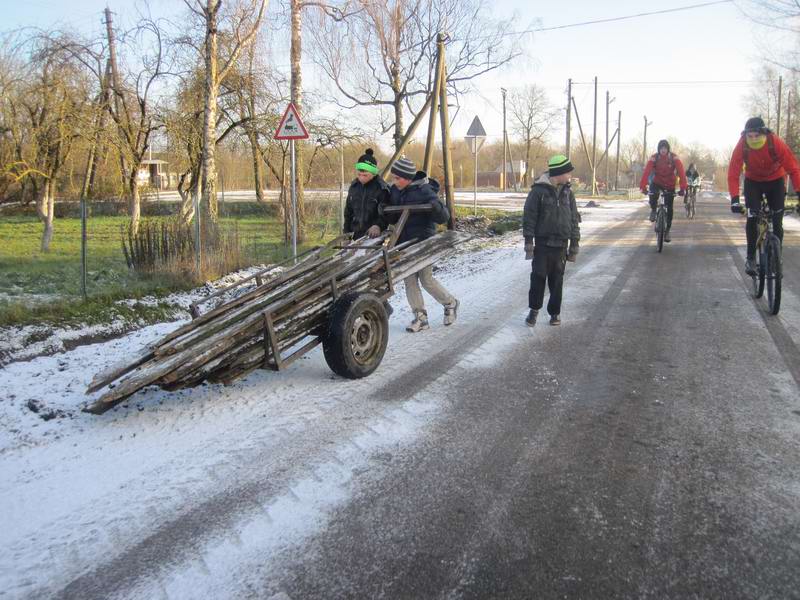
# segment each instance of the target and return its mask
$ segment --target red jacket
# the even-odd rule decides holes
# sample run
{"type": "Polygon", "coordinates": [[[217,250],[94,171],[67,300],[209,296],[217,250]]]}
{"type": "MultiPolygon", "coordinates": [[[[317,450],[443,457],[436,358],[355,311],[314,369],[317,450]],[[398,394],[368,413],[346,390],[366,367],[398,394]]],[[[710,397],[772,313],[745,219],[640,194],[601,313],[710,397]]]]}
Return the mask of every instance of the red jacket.
{"type": "Polygon", "coordinates": [[[688,186],[684,168],[682,163],[676,155],[672,154],[672,160],[670,161],[669,154],[664,156],[657,152],[647,163],[640,182],[640,189],[644,189],[648,186],[650,174],[655,169],[655,175],[653,179],[653,183],[666,190],[675,190],[676,175],[680,178],[680,189],[685,192],[688,186]]]}
{"type": "MultiPolygon", "coordinates": [[[[785,178],[788,172],[795,190],[800,190],[800,165],[790,149],[782,139],[775,134],[769,133],[768,136],[772,136],[775,157],[777,162],[773,158],[769,148],[769,139],[758,151],[748,147],[748,163],[745,170],[745,177],[753,181],[764,182],[785,178]]],[[[745,136],[741,136],[731,156],[728,171],[728,188],[731,196],[738,196],[740,192],[739,178],[744,162],[744,152],[745,136]]]]}

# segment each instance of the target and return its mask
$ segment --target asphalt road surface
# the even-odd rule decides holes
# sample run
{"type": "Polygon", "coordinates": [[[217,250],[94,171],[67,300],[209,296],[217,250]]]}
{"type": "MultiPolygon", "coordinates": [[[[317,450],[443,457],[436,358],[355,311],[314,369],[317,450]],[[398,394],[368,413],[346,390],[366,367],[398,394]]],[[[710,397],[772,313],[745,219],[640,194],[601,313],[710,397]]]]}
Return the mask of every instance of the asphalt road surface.
{"type": "Polygon", "coordinates": [[[587,237],[577,263],[568,267],[561,327],[549,327],[546,317],[532,330],[523,324],[528,278],[524,265],[483,288],[477,277],[469,322],[418,334],[392,358],[391,376],[354,383],[304,431],[262,439],[254,426],[249,443],[212,470],[218,481],[214,493],[200,498],[187,494],[186,506],[119,554],[111,553],[52,593],[57,597],[421,598],[800,598],[800,234],[788,232],[784,243],[784,303],[779,317],[766,315],[766,300],[752,300],[743,272],[743,217],[729,213],[726,200],[700,201],[695,221],[676,214],[671,241],[659,255],[645,207],[587,237]],[[356,461],[327,451],[345,440],[356,461]]]}

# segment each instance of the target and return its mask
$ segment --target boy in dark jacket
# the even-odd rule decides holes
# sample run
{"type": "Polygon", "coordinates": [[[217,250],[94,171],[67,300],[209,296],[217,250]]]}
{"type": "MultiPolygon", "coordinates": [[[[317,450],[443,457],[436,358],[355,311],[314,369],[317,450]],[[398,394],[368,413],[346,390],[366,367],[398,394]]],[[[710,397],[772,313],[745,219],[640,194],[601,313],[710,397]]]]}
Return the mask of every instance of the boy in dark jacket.
{"type": "MultiPolygon", "coordinates": [[[[431,204],[432,208],[431,212],[417,212],[411,213],[397,243],[401,243],[414,239],[420,241],[436,235],[436,223],[446,223],[449,218],[449,213],[438,197],[439,183],[428,178],[426,173],[416,170],[415,164],[407,158],[401,158],[392,165],[391,171],[394,181],[390,191],[390,204],[395,205],[431,204]]],[[[406,294],[408,301],[414,312],[414,319],[406,329],[410,332],[417,332],[430,328],[420,285],[440,303],[444,306],[444,325],[451,325],[456,319],[459,302],[433,276],[431,264],[424,269],[405,279],[406,294]]]]}
{"type": "Polygon", "coordinates": [[[575,262],[579,247],[580,234],[579,219],[575,198],[570,186],[570,173],[574,169],[568,158],[562,155],[555,155],[548,162],[548,172],[537,179],[527,197],[524,209],[523,232],[525,243],[526,260],[533,259],[529,297],[529,313],[525,321],[528,326],[534,326],[543,303],[545,285],[549,286],[550,296],[547,307],[551,325],[560,325],[560,314],[565,261],[575,262]]]}
{"type": "Polygon", "coordinates": [[[379,207],[389,201],[389,187],[380,177],[373,149],[368,148],[355,165],[356,171],[356,177],[351,184],[348,191],[344,212],[344,233],[353,232],[353,239],[357,239],[366,235],[371,238],[376,238],[387,225],[379,211],[379,207]]]}

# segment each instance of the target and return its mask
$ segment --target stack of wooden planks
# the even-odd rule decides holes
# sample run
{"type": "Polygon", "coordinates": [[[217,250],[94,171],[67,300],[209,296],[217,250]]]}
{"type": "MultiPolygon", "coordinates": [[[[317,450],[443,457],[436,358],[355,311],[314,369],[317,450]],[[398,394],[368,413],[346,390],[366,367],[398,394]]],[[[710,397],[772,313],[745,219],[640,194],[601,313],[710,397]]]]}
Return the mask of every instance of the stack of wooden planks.
{"type": "Polygon", "coordinates": [[[84,410],[97,414],[104,412],[146,386],[155,385],[171,390],[198,385],[204,381],[230,383],[259,368],[281,368],[320,343],[328,327],[330,309],[338,297],[351,292],[372,292],[385,299],[394,292],[394,283],[440,260],[469,236],[453,231],[447,231],[420,242],[386,249],[381,238],[356,245],[330,246],[312,252],[291,268],[262,279],[250,290],[197,316],[123,364],[96,375],[86,393],[93,393],[107,387],[105,392],[84,410]]]}

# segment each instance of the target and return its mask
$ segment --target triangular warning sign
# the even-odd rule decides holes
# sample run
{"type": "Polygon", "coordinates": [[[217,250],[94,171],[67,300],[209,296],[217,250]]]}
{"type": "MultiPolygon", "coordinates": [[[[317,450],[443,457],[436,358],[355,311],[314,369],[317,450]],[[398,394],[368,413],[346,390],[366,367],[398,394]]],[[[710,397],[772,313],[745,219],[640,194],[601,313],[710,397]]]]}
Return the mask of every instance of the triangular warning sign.
{"type": "Polygon", "coordinates": [[[307,139],[309,135],[300,117],[298,112],[293,103],[289,103],[277,129],[274,139],[279,140],[288,140],[307,139]]]}
{"type": "Polygon", "coordinates": [[[486,137],[486,132],[482,124],[476,115],[465,137],[486,137]]]}

